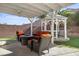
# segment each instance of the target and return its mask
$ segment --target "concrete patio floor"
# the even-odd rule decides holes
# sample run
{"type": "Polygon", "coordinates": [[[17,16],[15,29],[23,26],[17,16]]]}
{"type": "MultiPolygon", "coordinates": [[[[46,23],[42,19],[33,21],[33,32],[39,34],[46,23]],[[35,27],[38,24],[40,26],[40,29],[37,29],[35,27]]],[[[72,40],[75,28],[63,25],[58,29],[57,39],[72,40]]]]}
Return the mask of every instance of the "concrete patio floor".
{"type": "MultiPolygon", "coordinates": [[[[30,49],[24,46],[21,46],[21,44],[17,42],[9,45],[8,45],[0,47],[0,55],[5,56],[38,56],[38,54],[32,51],[31,53],[30,49]]],[[[79,56],[79,49],[75,48],[67,47],[61,45],[57,45],[49,49],[49,53],[48,54],[47,50],[43,51],[43,53],[46,53],[40,56],[79,56]]]]}

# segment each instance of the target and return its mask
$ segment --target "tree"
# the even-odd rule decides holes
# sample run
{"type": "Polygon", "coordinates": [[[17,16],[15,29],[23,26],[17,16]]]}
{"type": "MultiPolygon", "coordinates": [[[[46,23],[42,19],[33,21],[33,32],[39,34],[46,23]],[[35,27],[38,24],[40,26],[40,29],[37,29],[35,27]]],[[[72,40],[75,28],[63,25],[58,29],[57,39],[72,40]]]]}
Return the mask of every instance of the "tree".
{"type": "Polygon", "coordinates": [[[38,17],[41,18],[41,19],[46,17],[46,15],[44,14],[38,17]]]}
{"type": "Polygon", "coordinates": [[[79,12],[76,12],[75,14],[74,21],[75,21],[77,26],[79,26],[79,12]]]}
{"type": "Polygon", "coordinates": [[[60,12],[59,13],[59,14],[64,16],[68,17],[67,22],[67,26],[70,27],[72,26],[74,21],[73,22],[74,18],[74,15],[75,13],[69,10],[64,10],[60,12]]]}
{"type": "Polygon", "coordinates": [[[69,10],[62,10],[64,11],[60,11],[59,14],[67,17],[75,13],[69,10]]]}

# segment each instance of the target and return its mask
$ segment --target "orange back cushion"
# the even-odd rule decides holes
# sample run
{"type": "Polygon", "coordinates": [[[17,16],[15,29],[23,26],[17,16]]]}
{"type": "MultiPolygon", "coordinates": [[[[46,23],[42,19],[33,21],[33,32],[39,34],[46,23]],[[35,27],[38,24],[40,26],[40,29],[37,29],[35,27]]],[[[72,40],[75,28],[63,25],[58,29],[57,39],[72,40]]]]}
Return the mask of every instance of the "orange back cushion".
{"type": "Polygon", "coordinates": [[[49,32],[43,31],[39,31],[41,32],[37,32],[36,35],[41,36],[43,34],[49,34],[49,32]]]}
{"type": "Polygon", "coordinates": [[[22,32],[17,33],[20,35],[21,35],[24,33],[22,32]]]}

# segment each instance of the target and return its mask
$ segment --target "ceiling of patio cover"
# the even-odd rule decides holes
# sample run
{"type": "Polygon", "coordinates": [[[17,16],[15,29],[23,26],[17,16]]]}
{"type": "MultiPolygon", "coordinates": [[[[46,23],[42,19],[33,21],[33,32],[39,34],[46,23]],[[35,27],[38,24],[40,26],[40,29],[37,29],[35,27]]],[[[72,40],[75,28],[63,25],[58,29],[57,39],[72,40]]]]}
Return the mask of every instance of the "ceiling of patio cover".
{"type": "Polygon", "coordinates": [[[50,11],[48,10],[54,9],[55,10],[60,9],[67,6],[73,4],[71,3],[0,3],[0,12],[2,13],[6,13],[15,15],[19,16],[30,17],[39,16],[44,14],[48,12],[50,11]]]}

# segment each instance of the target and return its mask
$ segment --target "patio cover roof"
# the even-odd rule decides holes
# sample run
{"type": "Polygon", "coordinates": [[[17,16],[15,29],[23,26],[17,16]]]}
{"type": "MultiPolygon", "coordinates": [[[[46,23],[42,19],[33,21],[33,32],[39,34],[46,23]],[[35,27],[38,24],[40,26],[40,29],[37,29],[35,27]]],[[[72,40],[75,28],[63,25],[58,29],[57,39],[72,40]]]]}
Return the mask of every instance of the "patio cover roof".
{"type": "Polygon", "coordinates": [[[5,13],[11,14],[19,16],[30,17],[39,16],[48,12],[50,11],[48,10],[54,9],[55,10],[60,9],[67,6],[73,4],[71,3],[0,3],[0,12],[5,13]]]}

